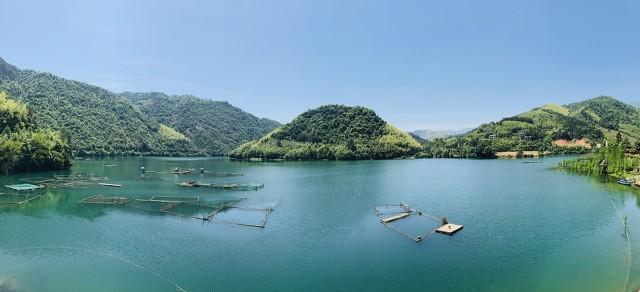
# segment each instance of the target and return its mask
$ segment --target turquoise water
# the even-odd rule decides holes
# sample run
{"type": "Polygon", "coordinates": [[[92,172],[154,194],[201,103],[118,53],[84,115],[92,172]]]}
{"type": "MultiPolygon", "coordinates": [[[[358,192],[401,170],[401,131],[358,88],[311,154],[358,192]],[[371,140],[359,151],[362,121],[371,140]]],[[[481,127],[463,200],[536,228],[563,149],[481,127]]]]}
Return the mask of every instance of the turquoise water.
{"type": "MultiPolygon", "coordinates": [[[[71,173],[89,172],[110,177],[110,183],[123,184],[124,188],[51,189],[40,198],[20,207],[0,207],[0,291],[176,291],[176,285],[188,291],[363,291],[416,290],[425,291],[623,291],[629,261],[622,223],[616,210],[628,217],[632,258],[628,291],[640,287],[640,228],[640,211],[637,192],[631,188],[548,169],[561,158],[543,159],[544,163],[526,164],[519,160],[449,160],[445,159],[333,162],[250,163],[229,161],[223,158],[199,159],[135,158],[128,159],[76,161],[71,173]],[[247,204],[255,206],[275,206],[265,229],[214,222],[208,222],[123,207],[100,207],[77,204],[80,199],[97,193],[141,197],[152,195],[196,196],[209,201],[246,199],[247,204]],[[374,213],[374,205],[403,202],[437,216],[445,216],[453,223],[464,224],[464,229],[453,236],[433,234],[418,244],[380,224],[374,213]],[[198,175],[186,177],[166,174],[147,174],[164,180],[136,180],[141,165],[148,170],[166,171],[174,167],[203,168],[215,171],[242,172],[246,176],[225,178],[205,177],[204,181],[264,183],[265,187],[257,191],[240,191],[177,187],[176,183],[190,179],[200,179],[198,175]]],[[[17,183],[22,177],[50,176],[54,173],[0,177],[0,184],[17,183]]],[[[240,214],[237,220],[256,220],[253,215],[240,214]]]]}

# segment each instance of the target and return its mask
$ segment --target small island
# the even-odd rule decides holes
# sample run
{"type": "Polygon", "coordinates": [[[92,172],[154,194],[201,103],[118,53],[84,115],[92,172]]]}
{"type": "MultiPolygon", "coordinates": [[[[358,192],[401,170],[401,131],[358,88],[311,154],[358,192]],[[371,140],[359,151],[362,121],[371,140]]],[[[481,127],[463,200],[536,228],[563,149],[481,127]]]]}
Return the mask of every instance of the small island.
{"type": "Polygon", "coordinates": [[[326,105],[301,114],[291,122],[274,130],[262,138],[244,144],[232,151],[230,157],[240,159],[248,159],[271,160],[275,159],[292,160],[352,160],[405,158],[412,157],[422,149],[422,145],[408,134],[403,132],[381,119],[373,110],[358,106],[326,105]]]}
{"type": "Polygon", "coordinates": [[[5,92],[0,92],[0,129],[4,129],[0,134],[0,173],[7,174],[22,172],[69,169],[72,163],[72,154],[69,145],[69,137],[60,132],[42,128],[38,126],[33,113],[24,104],[9,98],[5,92]]]}

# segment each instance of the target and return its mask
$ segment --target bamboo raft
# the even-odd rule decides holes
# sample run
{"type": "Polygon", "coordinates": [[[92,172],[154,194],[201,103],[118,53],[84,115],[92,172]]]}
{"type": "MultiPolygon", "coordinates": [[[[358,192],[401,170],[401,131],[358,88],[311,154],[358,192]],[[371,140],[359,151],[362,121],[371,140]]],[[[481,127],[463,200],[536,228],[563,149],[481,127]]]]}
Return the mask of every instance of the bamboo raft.
{"type": "Polygon", "coordinates": [[[404,212],[390,217],[380,219],[383,224],[389,223],[406,217],[411,215],[413,213],[408,212],[404,212]]]}

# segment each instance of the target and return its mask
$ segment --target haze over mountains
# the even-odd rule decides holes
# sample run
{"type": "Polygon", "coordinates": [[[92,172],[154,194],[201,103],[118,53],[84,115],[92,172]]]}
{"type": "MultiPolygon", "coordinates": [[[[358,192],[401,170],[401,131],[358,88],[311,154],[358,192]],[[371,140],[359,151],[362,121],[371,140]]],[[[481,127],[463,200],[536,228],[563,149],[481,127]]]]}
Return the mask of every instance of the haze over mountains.
{"type": "Polygon", "coordinates": [[[468,132],[473,129],[471,128],[463,128],[465,129],[449,130],[438,130],[424,129],[412,131],[411,133],[423,139],[430,140],[430,139],[441,138],[457,135],[463,134],[468,132]]]}

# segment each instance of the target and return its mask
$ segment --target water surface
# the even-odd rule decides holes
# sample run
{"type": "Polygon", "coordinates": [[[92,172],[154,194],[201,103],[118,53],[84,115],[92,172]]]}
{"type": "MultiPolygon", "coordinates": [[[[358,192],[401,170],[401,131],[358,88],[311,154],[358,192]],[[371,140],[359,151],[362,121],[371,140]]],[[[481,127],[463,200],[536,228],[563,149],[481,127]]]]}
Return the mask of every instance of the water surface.
{"type": "MultiPolygon", "coordinates": [[[[625,236],[617,208],[622,216],[628,216],[633,264],[640,249],[640,235],[636,231],[640,221],[637,192],[630,188],[548,169],[560,158],[544,159],[544,163],[526,164],[519,160],[457,160],[439,159],[339,162],[298,162],[264,163],[235,162],[220,158],[197,159],[130,158],[76,161],[71,173],[88,172],[106,176],[124,188],[52,189],[29,205],[0,208],[0,283],[15,291],[176,291],[176,285],[188,291],[311,291],[398,290],[441,291],[622,291],[628,264],[625,236]],[[199,196],[204,200],[236,200],[244,197],[255,203],[276,206],[265,229],[189,219],[119,207],[86,207],[77,201],[95,193],[139,197],[152,195],[199,196]],[[437,216],[445,216],[453,223],[464,224],[464,229],[453,236],[434,234],[418,244],[380,224],[373,211],[374,205],[403,202],[437,216]],[[245,173],[243,177],[205,178],[209,182],[239,182],[264,183],[265,187],[257,191],[233,191],[179,188],[176,184],[189,178],[165,174],[152,175],[164,180],[137,180],[141,168],[165,171],[177,167],[245,173]]],[[[627,290],[640,288],[640,267],[632,265],[627,290]]],[[[23,177],[51,176],[53,172],[0,178],[0,184],[16,183],[23,177]]]]}

